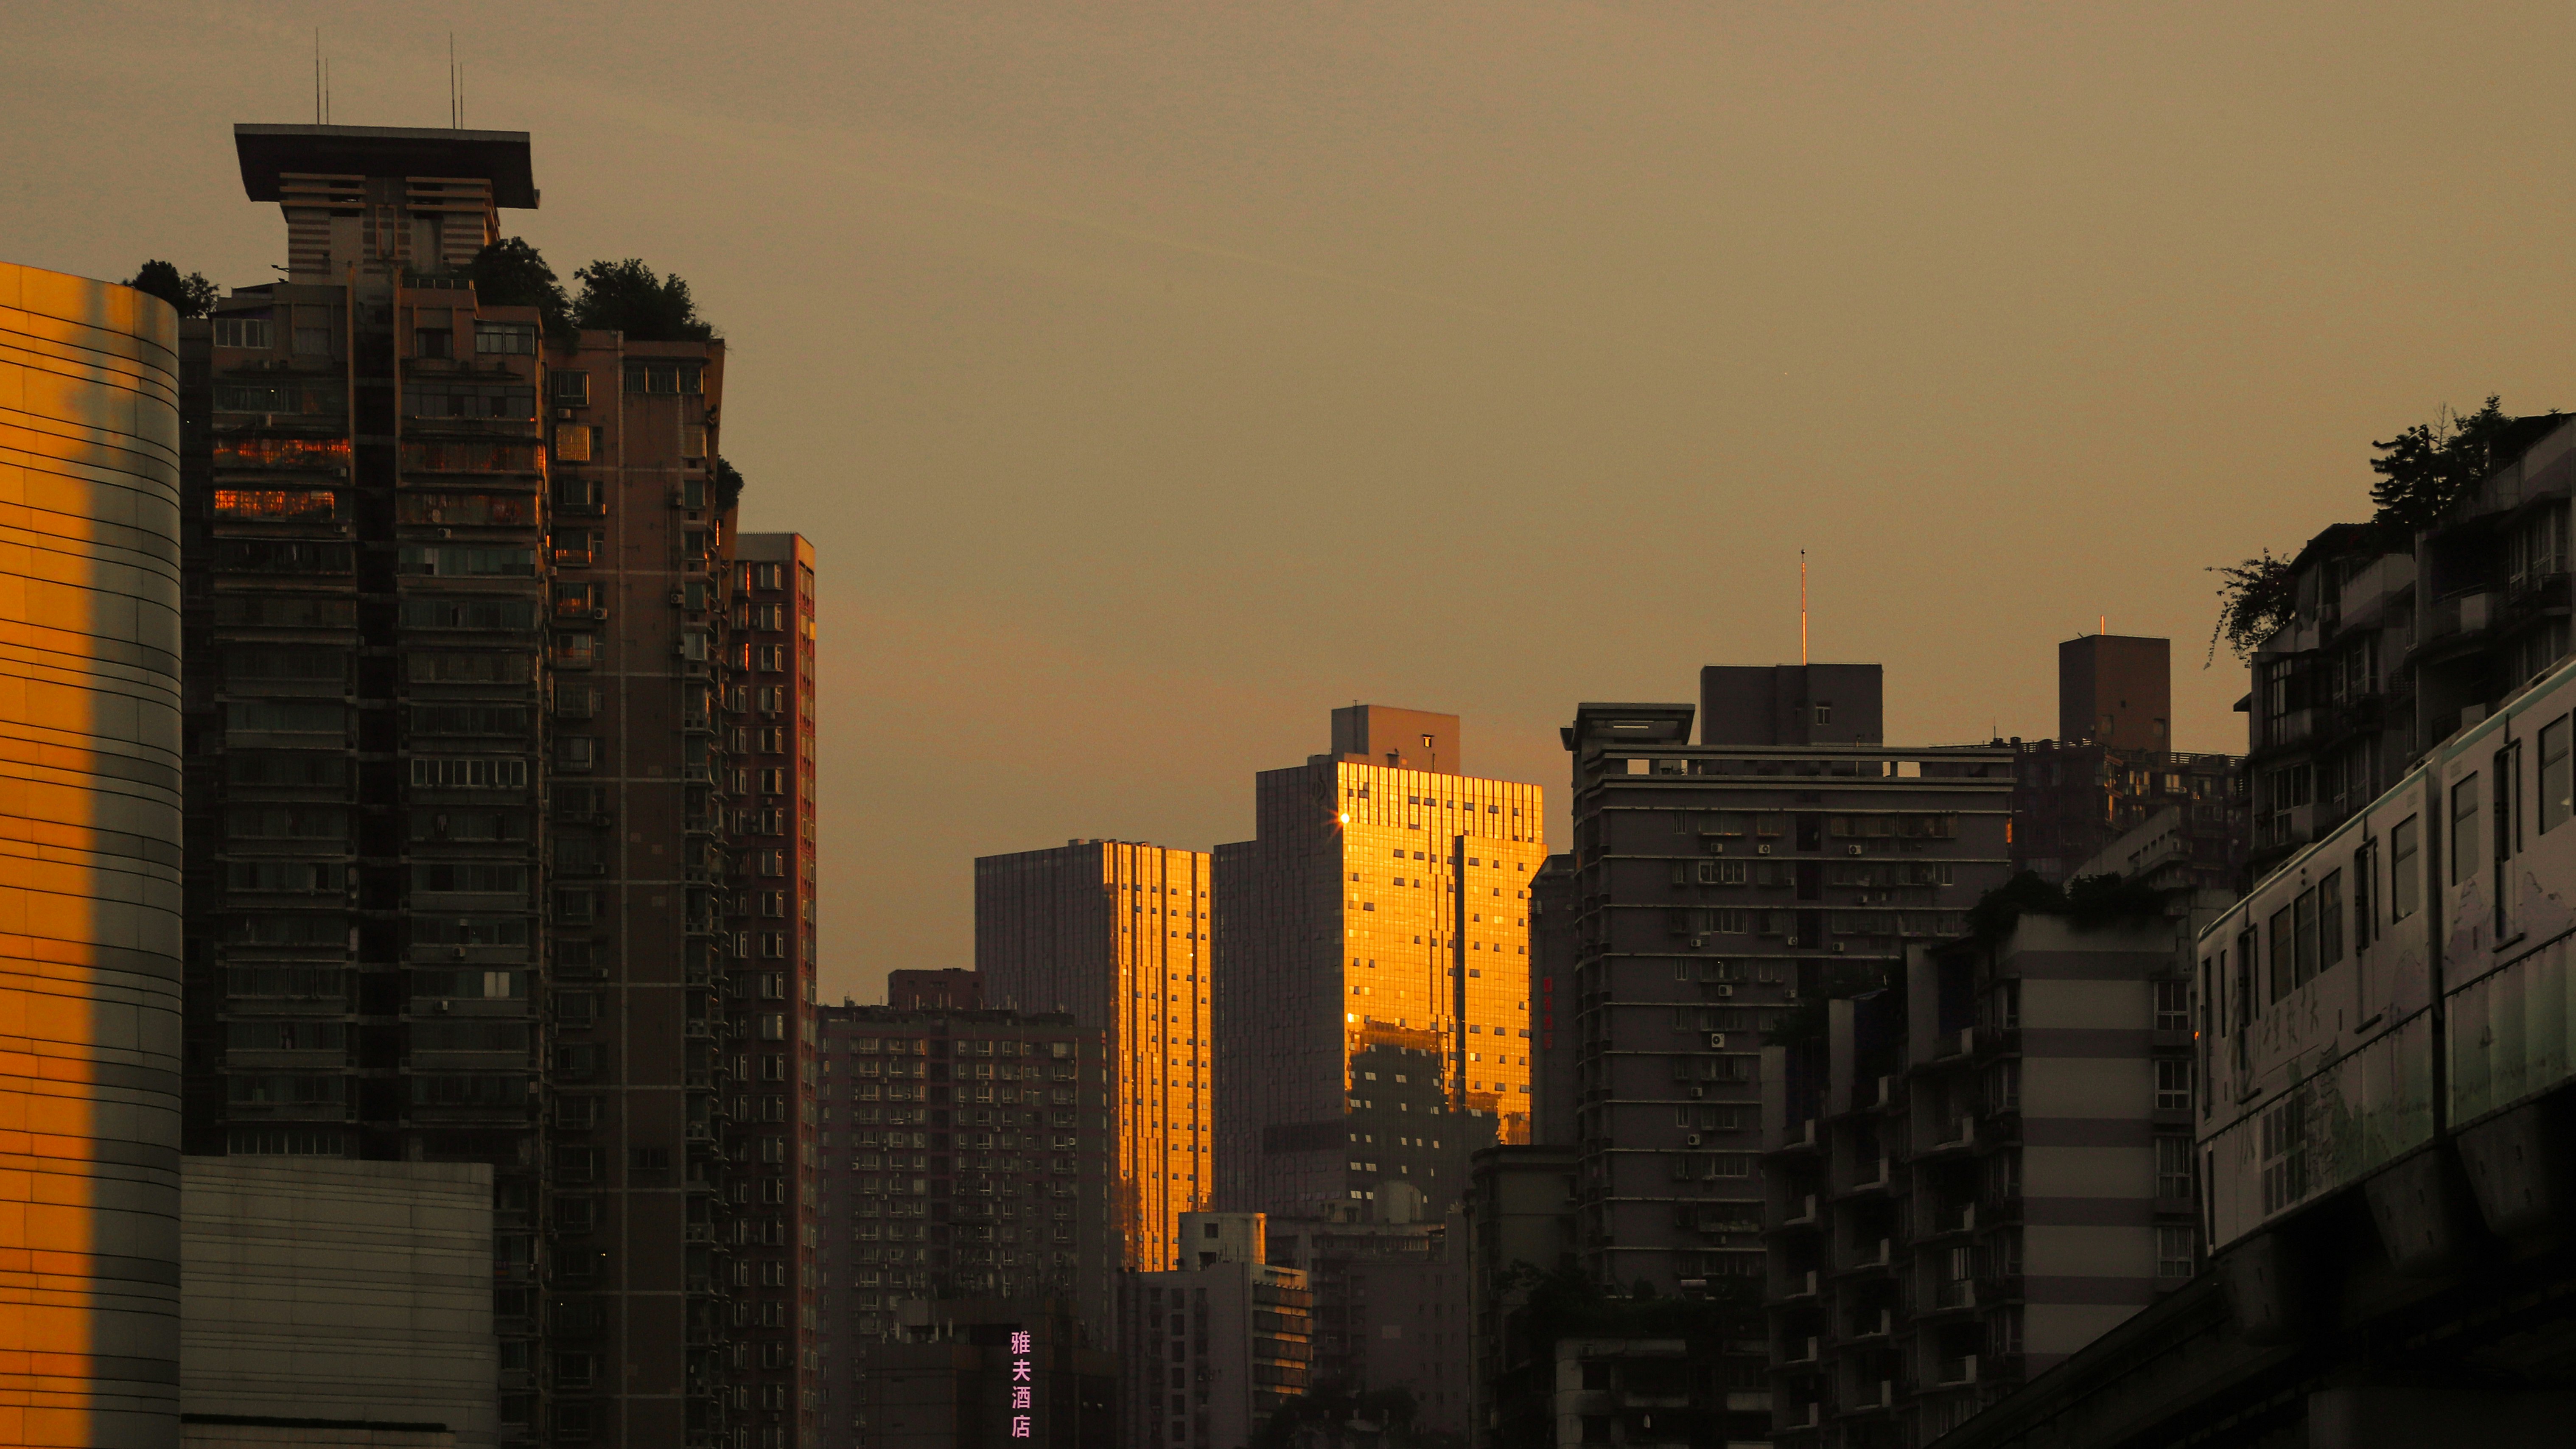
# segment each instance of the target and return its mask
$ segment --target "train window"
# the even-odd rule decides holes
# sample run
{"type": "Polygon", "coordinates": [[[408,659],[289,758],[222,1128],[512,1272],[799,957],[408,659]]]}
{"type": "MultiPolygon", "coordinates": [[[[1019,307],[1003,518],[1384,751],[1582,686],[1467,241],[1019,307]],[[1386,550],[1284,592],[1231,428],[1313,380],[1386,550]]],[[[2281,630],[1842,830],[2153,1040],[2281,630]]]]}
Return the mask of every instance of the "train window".
{"type": "Polygon", "coordinates": [[[2342,873],[2337,871],[2327,873],[2317,888],[2317,917],[2318,937],[2317,968],[2321,973],[2341,963],[2343,956],[2342,873]]]}
{"type": "Polygon", "coordinates": [[[2293,986],[2302,986],[2314,978],[2320,968],[2320,937],[2318,915],[2318,890],[2312,889],[2302,892],[2295,898],[2293,948],[2294,969],[2293,986]]]}
{"type": "Polygon", "coordinates": [[[2570,752],[2571,719],[2563,717],[2542,729],[2539,738],[2539,832],[2544,833],[2568,820],[2571,814],[2571,787],[2570,752]]]}
{"type": "Polygon", "coordinates": [[[2256,931],[2250,926],[2236,937],[2236,973],[2233,986],[2237,1008],[2236,1018],[2240,1026],[2254,1019],[2259,1011],[2258,979],[2256,973],[2256,931]]]}
{"type": "Polygon", "coordinates": [[[2293,908],[2285,907],[2273,914],[2269,922],[2268,999],[2277,1002],[2287,995],[2295,986],[2293,908]]]}
{"type": "Polygon", "coordinates": [[[2450,881],[2454,886],[2468,883],[2476,876],[2481,864],[2478,826],[2479,804],[2479,778],[2471,772],[2451,788],[2450,827],[2451,861],[2450,881]]]}
{"type": "Polygon", "coordinates": [[[2377,861],[2378,847],[2376,841],[2365,841],[2353,854],[2352,872],[2353,938],[2356,951],[2368,946],[2374,938],[2376,923],[2372,899],[2377,861]]]}
{"type": "Polygon", "coordinates": [[[2393,828],[2390,834],[2390,921],[2402,920],[2415,913],[2421,902],[2418,818],[2410,816],[2393,828]]]}

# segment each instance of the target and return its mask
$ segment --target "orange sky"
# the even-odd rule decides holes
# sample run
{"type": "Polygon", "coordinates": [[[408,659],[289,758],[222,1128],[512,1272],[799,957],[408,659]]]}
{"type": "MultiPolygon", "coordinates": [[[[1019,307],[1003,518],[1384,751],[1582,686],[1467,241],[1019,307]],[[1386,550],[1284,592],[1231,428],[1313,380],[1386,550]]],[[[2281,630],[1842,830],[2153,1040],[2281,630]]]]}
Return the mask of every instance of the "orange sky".
{"type": "Polygon", "coordinates": [[[17,7],[0,50],[0,257],[103,277],[160,255],[234,285],[266,280],[283,247],[276,209],[240,199],[230,123],[310,120],[309,27],[324,24],[339,123],[442,125],[448,28],[468,63],[468,124],[532,131],[544,211],[504,215],[559,266],[632,253],[685,274],[733,346],[724,446],[750,478],[745,524],[810,533],[824,574],[824,995],[876,998],[884,968],[969,962],[972,856],[1100,835],[1203,848],[1250,832],[1250,775],[1323,747],[1329,707],[1361,699],[1463,713],[1470,769],[1563,787],[1555,730],[1579,699],[1689,699],[1699,663],[1795,659],[1796,550],[1811,550],[1816,657],[1886,663],[1891,741],[2052,732],[2055,642],[2094,625],[2176,638],[2178,744],[2241,750],[2241,667],[2198,669],[2214,610],[2205,569],[2363,512],[2367,439],[2495,390],[2517,412],[2576,405],[2566,333],[2576,10],[2563,5],[1480,5],[458,4],[440,8],[60,4],[17,7]]]}

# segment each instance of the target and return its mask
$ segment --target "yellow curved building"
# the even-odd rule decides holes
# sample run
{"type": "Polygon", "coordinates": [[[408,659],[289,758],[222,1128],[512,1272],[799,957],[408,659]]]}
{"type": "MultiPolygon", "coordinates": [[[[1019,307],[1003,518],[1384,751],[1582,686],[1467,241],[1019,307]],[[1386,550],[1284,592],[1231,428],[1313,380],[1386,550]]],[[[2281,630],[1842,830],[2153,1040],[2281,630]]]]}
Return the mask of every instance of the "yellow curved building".
{"type": "Polygon", "coordinates": [[[178,1234],[180,975],[178,320],[169,304],[116,285],[0,262],[0,1444],[170,1447],[178,1442],[178,1234]]]}

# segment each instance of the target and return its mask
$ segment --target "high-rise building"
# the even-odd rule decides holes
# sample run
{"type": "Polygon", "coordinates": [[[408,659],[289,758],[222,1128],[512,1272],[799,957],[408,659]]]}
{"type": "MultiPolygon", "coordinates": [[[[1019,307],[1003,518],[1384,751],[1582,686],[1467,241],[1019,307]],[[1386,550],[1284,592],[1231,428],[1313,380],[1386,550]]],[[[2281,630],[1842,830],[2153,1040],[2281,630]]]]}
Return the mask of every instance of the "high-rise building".
{"type": "Polygon", "coordinates": [[[1575,1142],[1575,1035],[1571,1028],[1575,1008],[1574,971],[1579,955],[1576,925],[1580,904],[1572,858],[1568,852],[1549,855],[1531,880],[1530,998],[1532,1018],[1532,1143],[1570,1145],[1575,1142]]]}
{"type": "Polygon", "coordinates": [[[2170,736],[2170,691],[2166,639],[2089,635],[2060,643],[2060,739],[1999,741],[2015,750],[2014,816],[2011,849],[2014,866],[2058,885],[2083,872],[2097,854],[2151,818],[2170,811],[2178,874],[2194,887],[2240,889],[2249,845],[2249,816],[2239,757],[2175,751],[2170,736]]]}
{"type": "Polygon", "coordinates": [[[887,979],[888,1005],[901,1009],[954,1011],[982,1009],[982,977],[976,971],[958,968],[935,970],[899,969],[889,971],[887,979]]]}
{"type": "Polygon", "coordinates": [[[1574,1267],[1580,1157],[1572,1144],[1544,1143],[1489,1148],[1475,1155],[1464,1213],[1463,1251],[1469,1279],[1471,1330],[1471,1444],[1478,1447],[1553,1442],[1552,1344],[1533,1332],[1525,1308],[1538,1278],[1574,1267]],[[1547,1427],[1531,1432],[1531,1420],[1547,1427]]]}
{"type": "Polygon", "coordinates": [[[907,1300],[891,1317],[893,1325],[867,1344],[868,1370],[852,1385],[857,1435],[825,1442],[856,1443],[871,1449],[954,1449],[967,1445],[1038,1446],[1042,1449],[1114,1449],[1119,1444],[1118,1361],[1114,1353],[1094,1345],[1065,1300],[907,1300]]]}
{"type": "Polygon", "coordinates": [[[282,206],[289,239],[285,280],[235,291],[187,331],[185,544],[190,938],[186,1126],[192,1152],[492,1163],[502,1440],[782,1449],[797,1436],[800,1395],[775,1375],[806,1360],[786,1244],[796,1241],[802,982],[810,982],[810,820],[800,820],[810,759],[810,574],[759,595],[786,610],[784,670],[727,648],[737,479],[716,462],[723,344],[548,331],[536,309],[481,301],[470,265],[498,235],[497,209],[536,205],[524,133],[243,125],[235,133],[247,194],[282,206]],[[795,864],[766,886],[765,857],[730,850],[735,804],[789,810],[795,864]],[[729,732],[777,729],[792,748],[763,752],[798,788],[759,792],[728,763],[729,732]],[[773,919],[760,892],[785,889],[791,915],[773,919]]]}
{"type": "Polygon", "coordinates": [[[1699,679],[1701,744],[1781,746],[1835,744],[1876,745],[1883,739],[1883,678],[1878,664],[1806,664],[1763,666],[1703,666],[1699,679]]]}
{"type": "Polygon", "coordinates": [[[1210,860],[1207,854],[1130,842],[1084,840],[1058,848],[979,858],[976,863],[976,973],[991,1005],[1030,1011],[1062,1011],[1106,1041],[1111,1066],[1126,1269],[1149,1270],[1173,1265],[1179,1214],[1205,1207],[1212,1187],[1215,1128],[1209,1089],[1214,1048],[1210,1030],[1210,860]]]}
{"type": "Polygon", "coordinates": [[[1372,1202],[1346,1203],[1333,1219],[1268,1219],[1265,1262],[1301,1271],[1311,1298],[1309,1337],[1311,1380],[1360,1394],[1409,1393],[1413,1403],[1412,1432],[1464,1436],[1469,1425],[1469,1345],[1472,1337],[1464,1220],[1457,1206],[1442,1220],[1414,1219],[1391,1191],[1372,1202]]]}
{"type": "Polygon", "coordinates": [[[732,539],[730,630],[722,798],[733,803],[727,842],[730,968],[731,1100],[724,1111],[739,1326],[735,1384],[748,1391],[755,1430],[773,1437],[791,1428],[799,1445],[817,1442],[819,1370],[813,1350],[819,1310],[816,1240],[798,1229],[817,1208],[815,1009],[818,908],[816,892],[816,578],[813,545],[793,533],[763,533],[732,539]]]}
{"type": "Polygon", "coordinates": [[[1122,1285],[1120,1339],[1129,1449],[1229,1449],[1255,1441],[1273,1412],[1311,1386],[1310,1295],[1303,1271],[1269,1264],[1263,1214],[1192,1212],[1180,1218],[1185,1252],[1177,1269],[1129,1274],[1122,1285]]]}
{"type": "Polygon", "coordinates": [[[1420,1193],[1435,1216],[1462,1193],[1468,1153],[1496,1142],[1526,1142],[1530,1129],[1529,886],[1544,857],[1543,794],[1538,786],[1464,775],[1455,718],[1358,705],[1336,713],[1335,742],[1365,746],[1257,776],[1255,840],[1220,846],[1215,856],[1220,1203],[1314,1218],[1399,1182],[1420,1193]],[[1392,719],[1425,755],[1419,765],[1382,763],[1389,753],[1412,758],[1380,737],[1392,719]],[[1365,738],[1346,717],[1370,721],[1365,738]]]}
{"type": "Polygon", "coordinates": [[[1,646],[0,879],[0,1018],[9,1023],[0,1072],[0,1115],[9,1125],[0,1212],[0,1441],[25,1445],[173,1446],[179,1438],[179,1024],[181,1011],[179,473],[181,373],[176,317],[169,304],[113,284],[0,262],[0,481],[11,545],[0,557],[1,646]]]}
{"type": "Polygon", "coordinates": [[[1906,943],[1957,935],[1982,892],[2005,881],[2012,757],[2006,749],[1839,745],[1688,745],[1691,705],[1583,704],[1564,736],[1574,761],[1575,1003],[1557,1030],[1575,1037],[1572,1087],[1580,1170],[1580,1264],[1595,1283],[1694,1292],[1762,1271],[1761,1181],[1757,1154],[1761,1039],[1830,996],[1870,989],[1895,978],[1906,943]]]}
{"type": "Polygon", "coordinates": [[[2096,634],[2063,641],[2059,644],[2060,714],[2058,737],[2063,743],[2095,743],[2126,751],[2157,752],[2171,749],[2170,641],[2164,638],[2096,634]]]}
{"type": "MultiPolygon", "coordinates": [[[[818,1306],[819,1445],[864,1449],[929,1441],[915,1412],[894,1410],[913,1390],[889,1390],[882,1378],[936,1367],[904,1346],[958,1338],[935,1325],[1049,1319],[1068,1374],[1077,1346],[1105,1349],[1113,1339],[1121,1230],[1110,1099],[1113,1077],[1100,1035],[1064,1014],[845,1005],[819,1009],[817,1278],[826,1286],[818,1306]]],[[[1075,1423],[1097,1426],[1097,1416],[1076,1415],[1071,1379],[1041,1415],[1040,1442],[1072,1444],[1075,1423]]],[[[979,1400],[970,1418],[1001,1406],[979,1400]]]]}
{"type": "Polygon", "coordinates": [[[1819,1027],[1766,1050],[1763,1111],[1770,1229],[1768,1287],[1776,1443],[1791,1446],[1869,1442],[1928,1444],[2025,1380],[2054,1365],[2198,1270],[2193,1155],[2193,1049],[2189,1003],[2195,927],[2218,916],[2217,905],[2182,900],[2121,919],[2084,922],[2025,912],[1999,940],[1965,936],[1909,950],[1903,987],[1831,1001],[1819,1027]]]}

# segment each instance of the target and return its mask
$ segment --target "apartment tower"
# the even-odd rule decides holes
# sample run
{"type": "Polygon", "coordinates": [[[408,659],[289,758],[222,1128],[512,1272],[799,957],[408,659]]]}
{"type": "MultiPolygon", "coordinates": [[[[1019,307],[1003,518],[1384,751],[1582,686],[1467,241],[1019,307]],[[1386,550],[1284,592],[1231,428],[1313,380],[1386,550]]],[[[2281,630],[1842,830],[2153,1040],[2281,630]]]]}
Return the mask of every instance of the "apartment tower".
{"type": "Polygon", "coordinates": [[[185,334],[188,893],[187,1133],[191,1152],[492,1163],[503,1440],[782,1449],[795,1435],[798,1396],[757,1375],[799,1316],[774,1293],[797,1191],[782,1184],[797,1153],[770,1103],[799,1089],[797,987],[777,1001],[735,916],[728,732],[792,719],[731,711],[728,593],[737,485],[714,461],[723,345],[594,331],[550,335],[537,311],[482,303],[470,269],[505,208],[537,204],[524,133],[243,125],[235,133],[247,194],[282,206],[289,238],[285,280],[235,291],[185,334]]]}
{"type": "Polygon", "coordinates": [[[167,303],[116,285],[0,262],[0,484],[10,545],[0,562],[8,635],[0,644],[0,836],[8,843],[0,861],[0,1017],[8,1023],[0,1075],[0,1112],[11,1129],[0,1148],[0,1297],[0,1443],[162,1449],[179,1443],[179,1025],[181,1008],[178,320],[167,303]]]}
{"type": "Polygon", "coordinates": [[[1556,1038],[1568,1047],[1574,1143],[1578,1148],[1579,1263],[1596,1282],[1696,1294],[1762,1272],[1763,1228],[1757,1133],[1765,1033],[1802,1028],[1819,998],[1870,990],[1898,979],[1906,946],[1964,932],[1967,907],[2009,875],[2005,857],[2013,757],[2003,749],[1913,749],[1861,743],[1726,743],[1723,737],[1691,746],[1689,704],[1583,704],[1564,735],[1574,763],[1572,972],[1554,991],[1556,1038]]]}
{"type": "Polygon", "coordinates": [[[798,1444],[818,1442],[817,1375],[813,1352],[818,1321],[816,1244],[797,1229],[817,1207],[815,970],[818,957],[816,882],[816,578],[813,545],[799,534],[763,533],[735,537],[732,552],[725,798],[733,802],[729,844],[732,969],[732,1099],[726,1114],[737,1282],[739,1374],[765,1437],[794,1427],[798,1444]]]}
{"type": "Polygon", "coordinates": [[[1105,1040],[1114,1083],[1119,1188],[1129,1271],[1157,1271],[1173,1266],[1179,1214],[1203,1208],[1213,1185],[1215,1121],[1211,1109],[1210,856],[1133,842],[1090,840],[1050,849],[979,858],[976,863],[976,976],[990,1005],[1027,1011],[1062,1011],[1105,1040]]]}
{"type": "Polygon", "coordinates": [[[1256,839],[1220,846],[1215,855],[1220,1206],[1315,1218],[1389,1192],[1407,1195],[1422,1214],[1437,1218],[1464,1192],[1467,1154],[1498,1142],[1527,1142],[1530,1129],[1528,890],[1545,857],[1541,788],[1463,774],[1457,717],[1360,704],[1333,711],[1333,752],[1256,777],[1256,839]]]}

